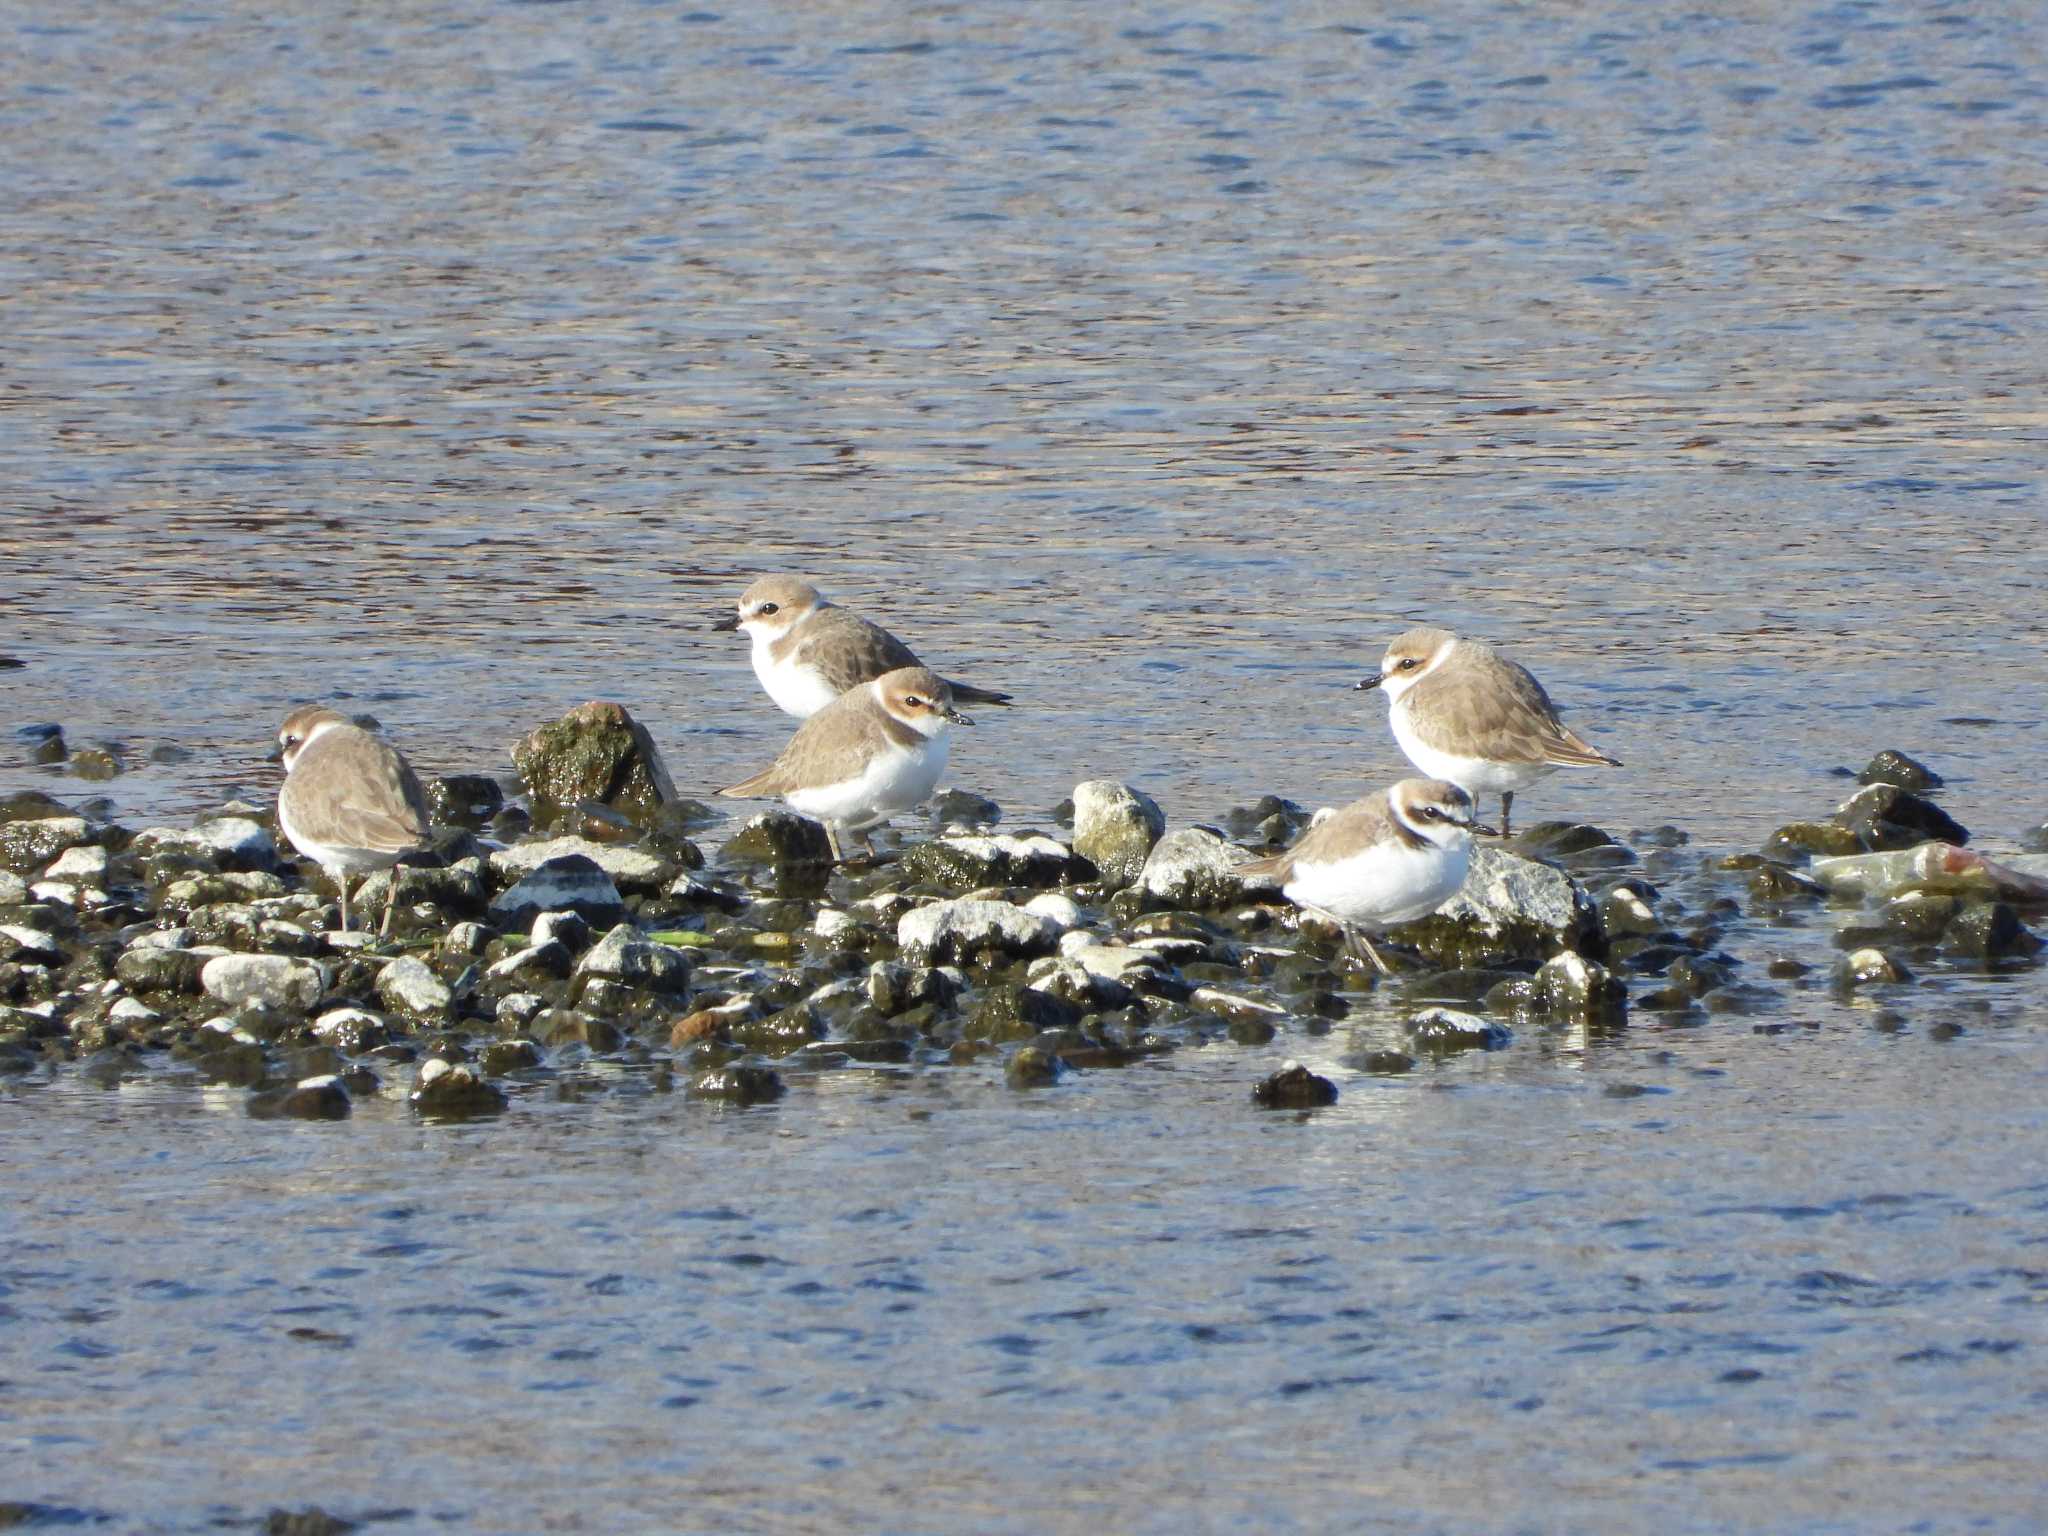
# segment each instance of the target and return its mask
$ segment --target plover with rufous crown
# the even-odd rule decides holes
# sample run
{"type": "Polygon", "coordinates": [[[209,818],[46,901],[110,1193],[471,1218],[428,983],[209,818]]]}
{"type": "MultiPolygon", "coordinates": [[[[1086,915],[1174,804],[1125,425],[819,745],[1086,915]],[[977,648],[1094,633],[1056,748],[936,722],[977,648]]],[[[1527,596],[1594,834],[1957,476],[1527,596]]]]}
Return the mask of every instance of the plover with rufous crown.
{"type": "MultiPolygon", "coordinates": [[[[303,855],[319,864],[339,887],[341,931],[349,928],[349,883],[353,877],[400,865],[407,855],[421,850],[428,838],[432,822],[424,790],[410,765],[395,747],[332,709],[307,705],[292,712],[282,724],[277,737],[287,778],[279,793],[278,822],[290,843],[303,855]]],[[[380,934],[388,935],[392,903],[387,902],[380,934]]]]}
{"type": "MultiPolygon", "coordinates": [[[[714,621],[713,630],[745,632],[752,642],[751,661],[758,679],[780,710],[806,719],[849,690],[898,669],[923,666],[911,649],[885,629],[828,601],[812,584],[794,577],[776,575],[757,578],[739,597],[735,613],[714,621]]],[[[1006,705],[1012,696],[957,682],[948,683],[956,703],[1006,705]]]]}
{"type": "Polygon", "coordinates": [[[1381,670],[1356,683],[1357,690],[1381,689],[1390,698],[1390,726],[1404,754],[1425,774],[1455,783],[1475,797],[1497,793],[1501,799],[1501,835],[1509,835],[1513,795],[1562,767],[1621,766],[1620,760],[1596,749],[1563,724],[1542,685],[1529,671],[1483,643],[1461,638],[1439,627],[1418,627],[1398,636],[1387,649],[1381,670]]]}
{"type": "Polygon", "coordinates": [[[1366,932],[1421,918],[1435,911],[1462,887],[1469,869],[1472,833],[1491,829],[1475,826],[1473,800],[1463,789],[1446,781],[1410,778],[1346,806],[1314,823],[1287,852],[1236,866],[1238,875],[1275,879],[1290,903],[1337,923],[1354,949],[1386,975],[1389,971],[1366,932]]]}
{"type": "Polygon", "coordinates": [[[841,832],[862,836],[896,812],[911,809],[931,796],[947,763],[949,726],[973,722],[954,707],[952,687],[925,667],[896,668],[869,683],[851,688],[805,720],[769,769],[717,792],[732,798],[781,798],[795,811],[825,823],[834,862],[842,860],[841,832]]]}

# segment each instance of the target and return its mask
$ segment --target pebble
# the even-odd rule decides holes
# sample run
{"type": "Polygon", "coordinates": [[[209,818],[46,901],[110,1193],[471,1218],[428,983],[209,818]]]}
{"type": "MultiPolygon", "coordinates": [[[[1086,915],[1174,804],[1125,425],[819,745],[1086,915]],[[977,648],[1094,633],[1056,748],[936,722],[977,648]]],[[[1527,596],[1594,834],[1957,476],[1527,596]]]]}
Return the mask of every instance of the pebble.
{"type": "Polygon", "coordinates": [[[287,1013],[310,1012],[326,989],[326,978],[320,966],[307,959],[281,955],[229,953],[207,958],[200,972],[200,984],[206,995],[229,1007],[251,1002],[287,1013]]]}

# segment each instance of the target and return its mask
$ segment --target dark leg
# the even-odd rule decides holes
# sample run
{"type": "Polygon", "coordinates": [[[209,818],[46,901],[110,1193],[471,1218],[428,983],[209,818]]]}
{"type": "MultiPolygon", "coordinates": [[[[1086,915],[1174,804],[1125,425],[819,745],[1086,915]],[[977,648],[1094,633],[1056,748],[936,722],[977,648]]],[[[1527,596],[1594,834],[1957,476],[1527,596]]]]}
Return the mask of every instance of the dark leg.
{"type": "Polygon", "coordinates": [[[1504,841],[1511,835],[1510,816],[1510,809],[1514,796],[1512,791],[1503,791],[1502,799],[1501,835],[1504,841]]]}

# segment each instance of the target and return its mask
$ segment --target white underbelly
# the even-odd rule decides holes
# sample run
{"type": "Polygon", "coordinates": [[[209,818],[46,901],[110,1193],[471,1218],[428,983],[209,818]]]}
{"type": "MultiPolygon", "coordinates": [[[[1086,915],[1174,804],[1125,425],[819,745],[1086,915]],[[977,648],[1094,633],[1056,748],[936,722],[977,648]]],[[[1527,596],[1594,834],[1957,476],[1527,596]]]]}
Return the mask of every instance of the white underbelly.
{"type": "Polygon", "coordinates": [[[1397,706],[1390,711],[1390,726],[1404,754],[1426,776],[1454,783],[1475,797],[1520,791],[1556,771],[1556,765],[1545,763],[1501,763],[1440,750],[1423,741],[1412,728],[1407,712],[1397,706]]]}
{"type": "Polygon", "coordinates": [[[1298,905],[1314,907],[1360,927],[1375,928],[1428,916],[1453,896],[1463,884],[1469,867],[1469,844],[1454,850],[1434,846],[1419,850],[1392,844],[1382,844],[1343,860],[1298,864],[1283,893],[1298,905]]]}
{"type": "Polygon", "coordinates": [[[873,761],[860,776],[829,786],[800,789],[785,795],[786,803],[799,812],[855,832],[882,822],[894,813],[914,807],[930,797],[946,765],[949,750],[943,735],[914,748],[894,747],[873,761]]]}
{"type": "Polygon", "coordinates": [[[753,648],[752,661],[758,679],[777,707],[796,718],[807,718],[833,701],[836,695],[814,669],[800,665],[793,658],[777,662],[771,657],[767,643],[758,641],[753,648]]]}
{"type": "Polygon", "coordinates": [[[293,847],[303,856],[316,862],[332,875],[351,877],[392,867],[406,856],[401,852],[387,852],[344,847],[319,842],[296,827],[285,803],[281,798],[278,810],[279,827],[293,847]]]}

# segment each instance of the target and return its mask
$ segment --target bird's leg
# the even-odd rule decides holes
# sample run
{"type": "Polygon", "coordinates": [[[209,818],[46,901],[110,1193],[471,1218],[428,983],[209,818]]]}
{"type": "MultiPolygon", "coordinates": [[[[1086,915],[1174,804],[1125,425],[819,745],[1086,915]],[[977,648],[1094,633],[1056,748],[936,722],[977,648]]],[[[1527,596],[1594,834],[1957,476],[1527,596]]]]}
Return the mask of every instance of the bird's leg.
{"type": "Polygon", "coordinates": [[[1504,841],[1511,835],[1510,818],[1510,809],[1514,796],[1512,791],[1503,791],[1502,798],[1501,836],[1504,841]]]}
{"type": "Polygon", "coordinates": [[[403,864],[397,864],[392,867],[386,895],[386,904],[379,932],[380,939],[388,938],[398,881],[403,872],[403,864]]]}
{"type": "Polygon", "coordinates": [[[340,895],[340,931],[344,933],[349,932],[349,892],[347,874],[337,874],[336,880],[340,895]]]}
{"type": "Polygon", "coordinates": [[[824,822],[824,826],[826,831],[832,864],[837,865],[844,862],[842,850],[835,827],[829,822],[824,822]]]}
{"type": "Polygon", "coordinates": [[[1382,976],[1390,976],[1392,972],[1372,945],[1368,936],[1361,930],[1347,924],[1343,929],[1347,945],[1355,957],[1368,960],[1382,976]]]}

